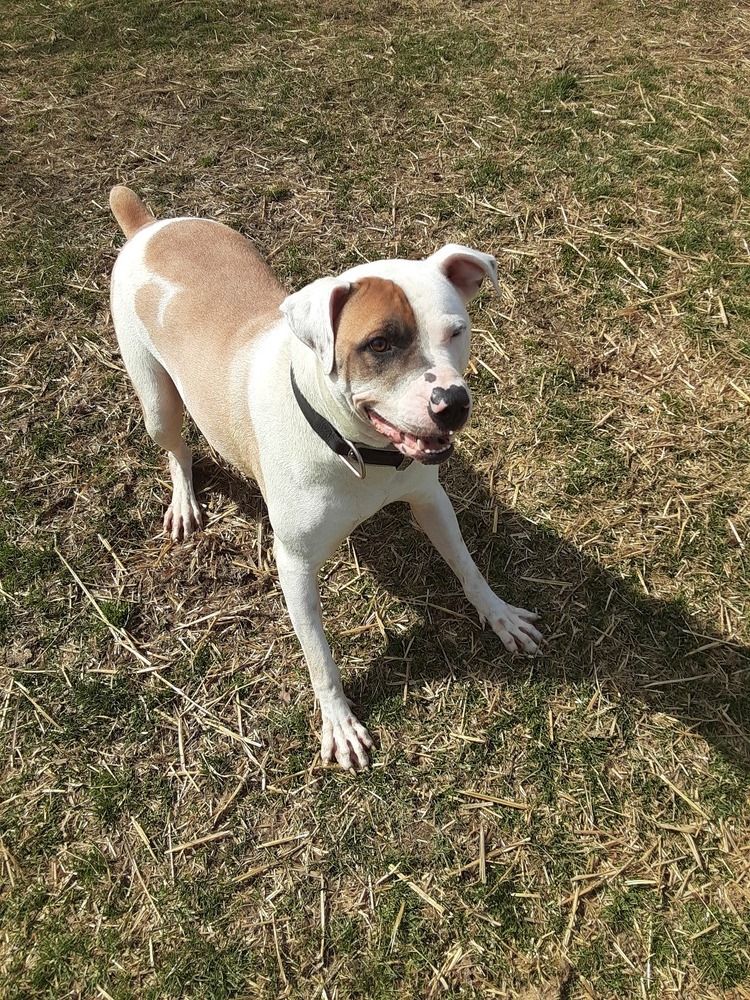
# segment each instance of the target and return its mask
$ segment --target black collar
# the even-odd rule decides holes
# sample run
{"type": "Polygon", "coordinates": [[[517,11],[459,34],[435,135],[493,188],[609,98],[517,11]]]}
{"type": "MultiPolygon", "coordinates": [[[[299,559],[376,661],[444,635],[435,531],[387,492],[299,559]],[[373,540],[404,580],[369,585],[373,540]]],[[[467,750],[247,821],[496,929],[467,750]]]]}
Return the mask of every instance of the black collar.
{"type": "Polygon", "coordinates": [[[378,449],[357,443],[353,443],[343,437],[330,422],[313,408],[302,393],[296,381],[292,367],[290,365],[290,376],[293,393],[302,413],[313,430],[325,443],[350,469],[359,479],[364,479],[366,474],[365,465],[391,466],[400,471],[408,467],[414,461],[393,449],[378,449]]]}

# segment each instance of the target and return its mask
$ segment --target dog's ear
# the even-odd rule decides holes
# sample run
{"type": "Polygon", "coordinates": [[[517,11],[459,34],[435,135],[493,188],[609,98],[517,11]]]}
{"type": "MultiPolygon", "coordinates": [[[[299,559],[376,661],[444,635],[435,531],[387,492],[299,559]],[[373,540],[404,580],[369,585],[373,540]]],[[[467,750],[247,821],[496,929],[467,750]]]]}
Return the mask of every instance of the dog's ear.
{"type": "Polygon", "coordinates": [[[484,278],[488,276],[499,296],[501,294],[498,280],[496,259],[492,256],[458,244],[448,244],[427,259],[435,263],[439,269],[452,283],[467,304],[479,291],[484,278]]]}
{"type": "Polygon", "coordinates": [[[282,302],[280,309],[287,319],[294,334],[315,352],[325,373],[330,374],[333,369],[335,357],[334,348],[335,333],[342,308],[352,290],[352,283],[335,277],[323,277],[290,295],[282,302]]]}

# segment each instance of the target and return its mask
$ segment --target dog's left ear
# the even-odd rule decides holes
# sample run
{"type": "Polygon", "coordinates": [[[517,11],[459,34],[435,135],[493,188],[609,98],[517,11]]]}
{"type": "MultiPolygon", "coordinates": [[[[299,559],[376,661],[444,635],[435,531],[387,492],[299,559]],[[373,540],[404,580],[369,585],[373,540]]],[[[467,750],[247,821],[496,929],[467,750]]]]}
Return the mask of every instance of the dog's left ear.
{"type": "Polygon", "coordinates": [[[287,297],[280,305],[280,309],[288,321],[293,332],[298,338],[315,352],[325,373],[330,374],[334,367],[335,355],[334,349],[335,333],[341,311],[353,288],[352,283],[335,277],[323,277],[287,297]]]}
{"type": "Polygon", "coordinates": [[[449,279],[467,304],[479,291],[484,278],[488,276],[499,296],[501,294],[498,280],[496,259],[492,256],[458,244],[448,244],[427,259],[435,263],[443,274],[449,279]]]}

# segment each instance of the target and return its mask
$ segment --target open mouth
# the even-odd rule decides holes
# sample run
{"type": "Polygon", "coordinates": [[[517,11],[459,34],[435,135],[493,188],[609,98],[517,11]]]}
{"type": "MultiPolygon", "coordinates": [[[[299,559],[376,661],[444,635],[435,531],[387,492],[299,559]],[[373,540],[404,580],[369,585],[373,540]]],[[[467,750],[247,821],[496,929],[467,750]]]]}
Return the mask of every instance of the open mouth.
{"type": "Polygon", "coordinates": [[[404,455],[425,464],[438,464],[449,458],[453,451],[454,437],[454,432],[450,431],[438,436],[421,437],[402,430],[383,418],[374,410],[367,408],[366,413],[375,430],[390,440],[395,447],[404,455]]]}

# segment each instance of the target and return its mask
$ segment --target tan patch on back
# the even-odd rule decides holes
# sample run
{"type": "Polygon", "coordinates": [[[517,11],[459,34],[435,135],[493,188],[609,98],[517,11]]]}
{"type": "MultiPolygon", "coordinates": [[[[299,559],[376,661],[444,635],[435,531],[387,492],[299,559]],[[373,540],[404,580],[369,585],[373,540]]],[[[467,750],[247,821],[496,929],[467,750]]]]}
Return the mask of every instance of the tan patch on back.
{"type": "Polygon", "coordinates": [[[154,235],[146,245],[145,264],[149,271],[179,287],[180,291],[166,311],[175,313],[166,324],[180,337],[176,327],[206,335],[210,324],[212,338],[224,340],[233,337],[237,330],[256,315],[278,308],[286,293],[276,277],[247,239],[239,233],[221,224],[204,220],[181,220],[165,227],[154,235]]]}
{"type": "Polygon", "coordinates": [[[377,334],[391,330],[398,331],[403,352],[402,361],[394,375],[402,375],[410,354],[421,355],[416,317],[403,290],[391,280],[377,277],[366,277],[356,282],[354,290],[343,306],[336,330],[336,355],[338,368],[347,370],[350,380],[370,374],[372,358],[360,350],[363,343],[377,334]]]}
{"type": "Polygon", "coordinates": [[[139,288],[135,297],[136,312],[148,330],[156,348],[183,395],[187,409],[210,444],[231,463],[257,476],[255,444],[243,395],[246,388],[236,376],[244,370],[242,358],[252,341],[280,318],[278,307],[287,293],[249,241],[240,234],[220,224],[202,220],[180,220],[155,233],[145,248],[145,265],[155,278],[139,288]],[[173,294],[165,290],[164,280],[175,289],[173,294]]]}
{"type": "MultiPolygon", "coordinates": [[[[164,293],[163,286],[154,281],[141,286],[136,290],[134,302],[137,315],[151,333],[161,328],[161,321],[160,316],[164,293]]],[[[158,337],[154,340],[158,342],[158,337]]]]}

